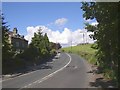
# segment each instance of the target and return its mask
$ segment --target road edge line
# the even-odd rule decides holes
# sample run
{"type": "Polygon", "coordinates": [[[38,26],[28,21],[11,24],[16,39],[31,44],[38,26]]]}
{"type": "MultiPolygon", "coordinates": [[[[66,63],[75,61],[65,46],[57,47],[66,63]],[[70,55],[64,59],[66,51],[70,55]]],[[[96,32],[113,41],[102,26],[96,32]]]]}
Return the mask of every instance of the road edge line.
{"type": "Polygon", "coordinates": [[[59,69],[48,75],[39,80],[35,81],[34,82],[27,85],[23,87],[18,89],[19,90],[24,89],[22,88],[26,88],[33,84],[38,83],[40,83],[46,80],[51,77],[58,72],[63,70],[65,68],[70,64],[72,60],[71,56],[67,53],[66,53],[68,57],[69,55],[70,60],[69,61],[66,65],[59,69]]]}

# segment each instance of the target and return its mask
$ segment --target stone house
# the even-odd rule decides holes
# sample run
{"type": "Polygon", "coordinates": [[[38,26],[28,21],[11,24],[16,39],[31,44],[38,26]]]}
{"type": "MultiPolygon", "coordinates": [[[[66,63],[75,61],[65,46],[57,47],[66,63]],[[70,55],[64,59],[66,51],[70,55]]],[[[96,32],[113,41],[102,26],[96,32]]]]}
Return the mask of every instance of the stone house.
{"type": "Polygon", "coordinates": [[[9,41],[12,45],[14,50],[16,50],[18,52],[24,51],[28,46],[28,41],[24,39],[24,36],[23,35],[19,35],[18,32],[17,28],[14,28],[13,31],[8,31],[9,37],[9,41]]]}

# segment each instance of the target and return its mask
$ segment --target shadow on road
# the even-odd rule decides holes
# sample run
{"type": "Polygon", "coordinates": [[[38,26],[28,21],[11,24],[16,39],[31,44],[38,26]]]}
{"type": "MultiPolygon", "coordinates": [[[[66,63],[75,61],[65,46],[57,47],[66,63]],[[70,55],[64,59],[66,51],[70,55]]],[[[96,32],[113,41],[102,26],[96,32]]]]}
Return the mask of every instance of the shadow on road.
{"type": "MultiPolygon", "coordinates": [[[[15,73],[28,73],[29,72],[38,70],[43,69],[52,69],[52,66],[46,62],[46,63],[39,64],[31,66],[29,66],[25,69],[21,70],[15,73]]],[[[48,61],[51,62],[53,61],[48,61]]]]}
{"type": "Polygon", "coordinates": [[[100,73],[102,75],[103,74],[101,68],[97,68],[99,67],[96,68],[96,67],[92,69],[92,71],[88,71],[87,73],[93,73],[94,76],[95,74],[95,81],[93,82],[89,82],[89,83],[91,87],[104,88],[117,88],[116,82],[112,80],[107,80],[103,78],[103,75],[101,78],[100,73]]]}
{"type": "Polygon", "coordinates": [[[109,81],[102,79],[104,78],[98,78],[94,81],[96,82],[90,82],[90,86],[93,87],[106,88],[115,88],[116,85],[114,84],[116,83],[111,80],[107,80],[109,81]]]}
{"type": "Polygon", "coordinates": [[[54,61],[53,60],[54,57],[51,57],[53,58],[49,58],[50,59],[46,60],[46,62],[42,62],[41,64],[41,62],[37,64],[27,66],[24,68],[20,68],[22,69],[17,70],[14,72],[10,73],[6,75],[2,75],[3,78],[8,77],[12,78],[23,74],[28,73],[32,71],[35,71],[43,69],[52,69],[53,66],[51,64],[47,64],[54,61]]]}

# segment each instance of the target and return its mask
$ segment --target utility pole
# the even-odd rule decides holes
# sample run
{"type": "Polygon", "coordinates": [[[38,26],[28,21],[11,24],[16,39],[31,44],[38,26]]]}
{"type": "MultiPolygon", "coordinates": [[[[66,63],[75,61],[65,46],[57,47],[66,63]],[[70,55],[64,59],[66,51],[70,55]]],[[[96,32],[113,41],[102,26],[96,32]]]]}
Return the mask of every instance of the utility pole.
{"type": "Polygon", "coordinates": [[[86,32],[86,45],[87,43],[87,30],[86,32]]]}
{"type": "Polygon", "coordinates": [[[84,36],[84,31],[83,34],[83,45],[85,43],[84,36]]]}
{"type": "Polygon", "coordinates": [[[72,52],[72,31],[71,33],[71,54],[72,52]]]}
{"type": "Polygon", "coordinates": [[[71,41],[71,53],[72,51],[72,39],[71,41]]]}
{"type": "Polygon", "coordinates": [[[85,43],[84,40],[84,32],[80,31],[82,32],[79,32],[83,34],[83,43],[82,41],[83,45],[85,43]]]}

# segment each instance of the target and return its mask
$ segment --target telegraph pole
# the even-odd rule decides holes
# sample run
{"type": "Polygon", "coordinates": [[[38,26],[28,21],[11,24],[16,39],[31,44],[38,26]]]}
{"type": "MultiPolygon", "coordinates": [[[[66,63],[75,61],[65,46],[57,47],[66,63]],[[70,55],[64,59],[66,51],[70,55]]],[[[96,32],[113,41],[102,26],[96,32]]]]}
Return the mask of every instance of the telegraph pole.
{"type": "Polygon", "coordinates": [[[71,53],[72,51],[72,39],[71,41],[71,53]]]}
{"type": "Polygon", "coordinates": [[[79,32],[83,34],[83,41],[82,41],[84,45],[85,41],[84,43],[84,32],[80,31],[82,32],[79,32]]]}
{"type": "Polygon", "coordinates": [[[83,45],[85,43],[84,38],[84,31],[83,34],[83,45]]]}
{"type": "Polygon", "coordinates": [[[71,33],[71,54],[72,52],[72,31],[71,33]]]}

